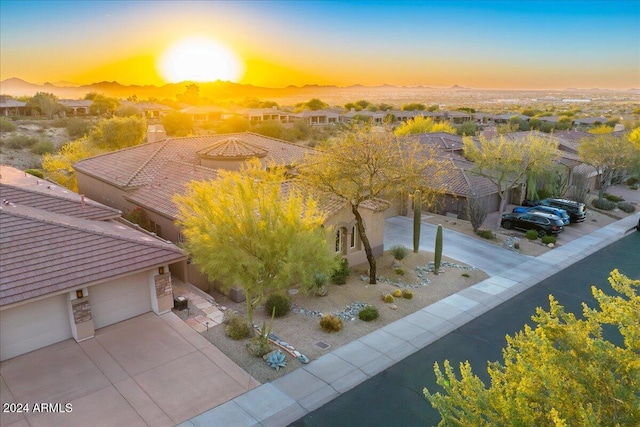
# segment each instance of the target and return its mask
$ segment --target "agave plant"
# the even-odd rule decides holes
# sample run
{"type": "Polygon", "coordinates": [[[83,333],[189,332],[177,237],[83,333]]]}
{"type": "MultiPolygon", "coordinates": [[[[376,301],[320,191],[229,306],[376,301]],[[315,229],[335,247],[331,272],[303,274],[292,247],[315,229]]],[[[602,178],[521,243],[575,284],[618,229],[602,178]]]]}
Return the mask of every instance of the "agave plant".
{"type": "Polygon", "coordinates": [[[279,350],[275,350],[277,351],[272,352],[267,356],[266,361],[269,366],[277,371],[281,368],[287,367],[286,356],[279,350]]]}

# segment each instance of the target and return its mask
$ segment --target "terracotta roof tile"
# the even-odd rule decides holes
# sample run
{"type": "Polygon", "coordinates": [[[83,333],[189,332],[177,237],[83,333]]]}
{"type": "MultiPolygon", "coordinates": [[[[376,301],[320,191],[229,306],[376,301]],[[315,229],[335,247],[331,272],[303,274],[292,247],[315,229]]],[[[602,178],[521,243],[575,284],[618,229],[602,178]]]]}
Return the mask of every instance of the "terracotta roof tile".
{"type": "Polygon", "coordinates": [[[0,206],[0,306],[10,304],[87,284],[108,280],[116,277],[184,259],[185,255],[175,246],[162,240],[112,220],[106,221],[87,220],[49,212],[39,209],[14,204],[0,206]]]}
{"type": "Polygon", "coordinates": [[[178,138],[170,138],[159,142],[141,145],[105,154],[80,161],[74,165],[77,170],[124,188],[134,188],[149,183],[165,166],[168,161],[175,160],[192,164],[199,164],[198,152],[213,146],[220,141],[231,138],[235,138],[239,141],[267,150],[267,155],[263,158],[264,162],[272,162],[283,165],[289,165],[301,160],[306,154],[315,150],[284,141],[247,132],[244,133],[213,135],[178,138]]]}

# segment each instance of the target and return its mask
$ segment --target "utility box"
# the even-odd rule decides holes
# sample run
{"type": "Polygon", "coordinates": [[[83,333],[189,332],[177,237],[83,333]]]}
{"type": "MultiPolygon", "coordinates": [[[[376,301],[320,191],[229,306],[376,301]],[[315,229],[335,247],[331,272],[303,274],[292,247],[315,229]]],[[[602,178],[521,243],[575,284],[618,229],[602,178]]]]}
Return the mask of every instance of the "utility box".
{"type": "Polygon", "coordinates": [[[188,299],[182,296],[177,296],[179,297],[174,298],[174,308],[179,311],[184,310],[188,308],[188,299]]]}

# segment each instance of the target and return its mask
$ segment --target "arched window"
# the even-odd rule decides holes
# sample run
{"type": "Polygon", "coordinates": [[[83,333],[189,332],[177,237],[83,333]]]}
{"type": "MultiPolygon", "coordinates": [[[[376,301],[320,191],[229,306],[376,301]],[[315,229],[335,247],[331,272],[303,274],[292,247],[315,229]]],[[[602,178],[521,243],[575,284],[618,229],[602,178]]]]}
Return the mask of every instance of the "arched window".
{"type": "Polygon", "coordinates": [[[359,248],[359,238],[356,225],[353,225],[351,229],[350,240],[350,248],[352,249],[359,248]]]}
{"type": "Polygon", "coordinates": [[[335,248],[335,252],[338,253],[342,254],[346,254],[346,245],[347,231],[345,227],[341,227],[336,231],[335,248]]]}

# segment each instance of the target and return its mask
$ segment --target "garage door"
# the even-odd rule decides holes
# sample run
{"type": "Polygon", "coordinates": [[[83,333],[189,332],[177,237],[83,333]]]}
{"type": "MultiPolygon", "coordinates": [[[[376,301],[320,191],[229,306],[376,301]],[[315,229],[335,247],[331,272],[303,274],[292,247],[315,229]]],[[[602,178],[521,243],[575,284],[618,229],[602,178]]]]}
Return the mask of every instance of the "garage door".
{"type": "Polygon", "coordinates": [[[67,339],[72,337],[67,304],[68,294],[64,294],[9,309],[0,311],[0,360],[5,360],[67,339]]]}
{"type": "Polygon", "coordinates": [[[89,295],[94,323],[94,328],[98,329],[136,316],[151,311],[151,301],[150,290],[146,274],[142,273],[114,282],[106,283],[89,288],[89,295]]]}

